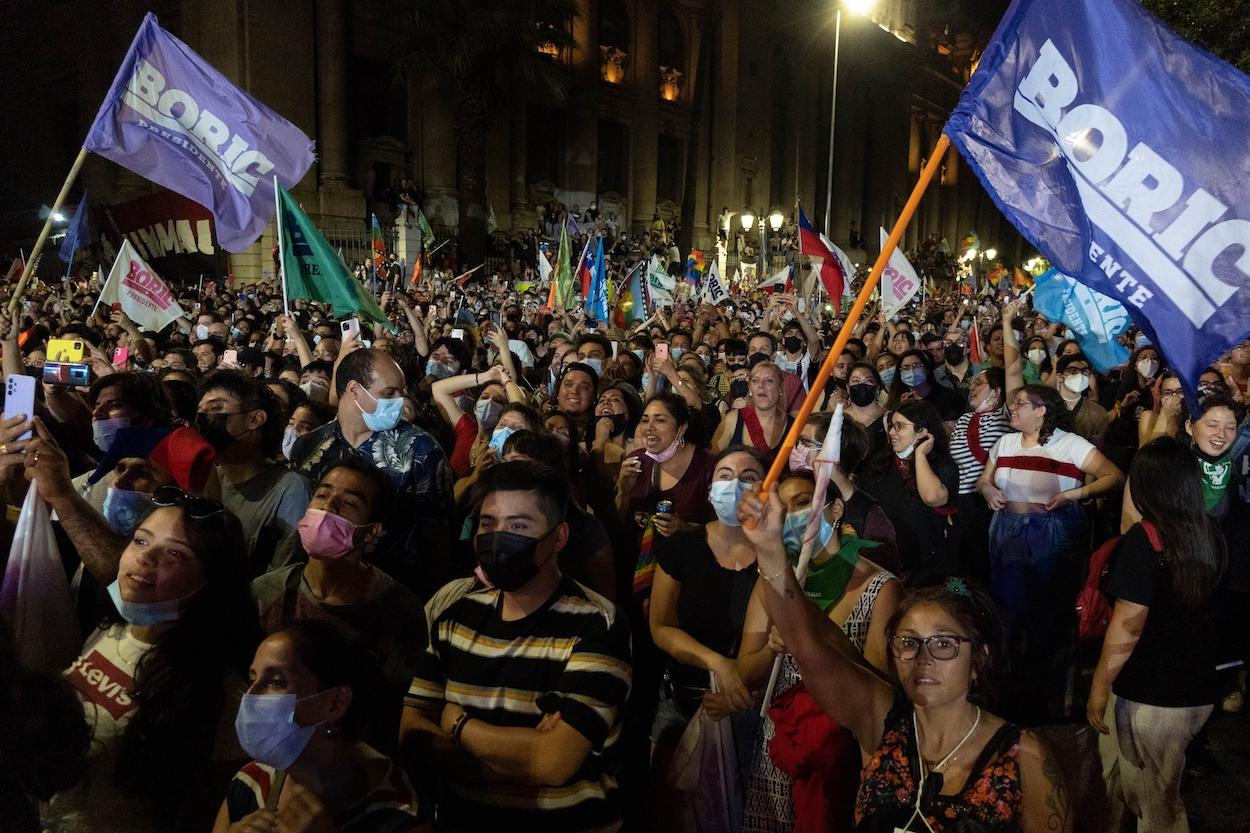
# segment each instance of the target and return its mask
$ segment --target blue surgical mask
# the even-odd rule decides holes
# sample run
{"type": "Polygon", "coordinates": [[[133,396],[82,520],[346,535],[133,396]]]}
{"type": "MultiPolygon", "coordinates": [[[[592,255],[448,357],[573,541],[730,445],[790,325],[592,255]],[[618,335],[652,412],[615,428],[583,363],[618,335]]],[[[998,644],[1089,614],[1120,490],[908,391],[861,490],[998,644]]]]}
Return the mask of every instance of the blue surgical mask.
{"type": "Polygon", "coordinates": [[[454,369],[448,365],[440,361],[431,359],[427,362],[426,369],[426,374],[437,380],[444,379],[454,375],[454,369]]]}
{"type": "Polygon", "coordinates": [[[489,397],[477,400],[474,406],[474,416],[479,426],[483,429],[493,429],[501,415],[503,407],[497,400],[489,397]]]}
{"type": "Polygon", "coordinates": [[[959,325],[961,329],[966,330],[970,328],[971,324],[971,320],[966,318],[961,320],[959,325]]]}
{"type": "Polygon", "coordinates": [[[177,599],[155,602],[130,602],[123,599],[120,593],[119,579],[115,579],[107,588],[109,595],[122,618],[130,625],[141,627],[163,624],[175,621],[181,616],[181,600],[177,599]]]}
{"type": "Polygon", "coordinates": [[[887,387],[892,384],[896,374],[896,367],[889,367],[879,372],[883,385],[887,387]]]}
{"type": "Polygon", "coordinates": [[[230,331],[231,339],[237,342],[242,334],[241,330],[235,326],[231,326],[230,331]]]}
{"type": "Polygon", "coordinates": [[[316,730],[315,726],[301,726],[295,722],[295,711],[298,700],[295,694],[266,695],[243,694],[235,723],[236,732],[241,748],[255,761],[279,769],[287,769],[299,758],[316,730]]]}
{"type": "Polygon", "coordinates": [[[497,458],[503,459],[503,449],[506,442],[516,429],[504,426],[496,428],[493,432],[488,445],[495,453],[497,458]]]}
{"type": "Polygon", "coordinates": [[[284,430],[283,439],[281,445],[281,451],[282,455],[285,459],[290,460],[293,447],[300,436],[294,426],[288,425],[284,430]]]}
{"type": "Polygon", "coordinates": [[[740,497],[747,490],[748,484],[737,479],[713,481],[710,489],[709,500],[719,521],[728,526],[737,527],[741,525],[737,517],[736,512],[740,497]]]}
{"type": "Polygon", "coordinates": [[[629,351],[636,356],[640,363],[644,361],[645,351],[641,349],[634,349],[629,351]]]}
{"type": "MultiPolygon", "coordinates": [[[[787,514],[783,523],[783,542],[787,551],[796,553],[801,551],[804,536],[812,509],[810,506],[798,511],[787,514]]],[[[829,522],[822,511],[820,515],[820,519],[816,545],[813,552],[819,552],[824,550],[834,535],[835,529],[829,522]]]]}
{"type": "Polygon", "coordinates": [[[598,358],[588,358],[584,359],[579,359],[580,363],[584,364],[595,370],[596,374],[602,375],[603,369],[603,360],[598,358]]]}
{"type": "Polygon", "coordinates": [[[321,335],[318,334],[313,336],[313,345],[315,346],[319,344],[322,339],[321,335]]]}
{"type": "Polygon", "coordinates": [[[902,371],[901,375],[901,379],[904,384],[910,388],[914,388],[926,382],[926,372],[922,369],[914,369],[910,368],[902,371]]]}
{"type": "Polygon", "coordinates": [[[126,536],[130,536],[144,517],[151,512],[155,505],[152,494],[108,486],[102,507],[102,514],[114,531],[126,536]]]}
{"type": "Polygon", "coordinates": [[[131,422],[131,417],[115,417],[117,418],[93,420],[92,425],[92,439],[97,448],[104,452],[108,451],[119,431],[130,426],[131,422]]]}
{"type": "Polygon", "coordinates": [[[375,408],[372,413],[364,411],[357,400],[356,404],[361,413],[367,428],[373,432],[379,432],[391,430],[398,424],[402,416],[403,406],[403,397],[379,399],[369,392],[367,388],[360,388],[375,401],[375,408]]]}
{"type": "Polygon", "coordinates": [[[672,346],[670,352],[671,352],[671,356],[674,362],[680,359],[685,353],[686,349],[682,347],[672,346]]]}

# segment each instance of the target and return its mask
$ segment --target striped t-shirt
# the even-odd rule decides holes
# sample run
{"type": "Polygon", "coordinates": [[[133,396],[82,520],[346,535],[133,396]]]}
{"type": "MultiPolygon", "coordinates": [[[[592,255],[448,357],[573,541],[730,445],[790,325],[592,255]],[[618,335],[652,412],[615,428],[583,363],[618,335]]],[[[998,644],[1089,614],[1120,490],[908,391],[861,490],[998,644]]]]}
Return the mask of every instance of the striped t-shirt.
{"type": "Polygon", "coordinates": [[[990,462],[995,466],[994,479],[995,485],[1004,492],[1008,501],[1047,504],[1057,493],[1083,486],[1085,475],[1081,467],[1094,446],[1081,436],[1056,428],[1045,444],[1026,448],[1021,446],[1022,434],[1014,433],[1004,435],[990,452],[990,462]]]}
{"type": "Polygon", "coordinates": [[[986,460],[990,451],[999,438],[1013,430],[1010,425],[1010,420],[1004,410],[1000,410],[981,414],[971,412],[963,414],[957,421],[950,436],[949,451],[959,470],[959,484],[958,493],[962,495],[976,493],[976,481],[984,470],[986,460]],[[973,419],[979,419],[977,438],[982,453],[975,454],[969,444],[969,427],[973,419]]]}
{"type": "Polygon", "coordinates": [[[450,582],[426,605],[431,637],[405,701],[437,724],[446,701],[458,704],[472,716],[498,727],[536,727],[545,713],[561,712],[561,720],[586,738],[592,750],[572,778],[556,787],[515,783],[458,783],[447,779],[437,799],[436,812],[440,825],[456,831],[514,829],[565,832],[618,830],[622,822],[616,780],[621,714],[631,683],[629,629],[612,603],[565,576],[548,603],[522,620],[504,622],[500,614],[501,593],[471,578],[450,582]]]}

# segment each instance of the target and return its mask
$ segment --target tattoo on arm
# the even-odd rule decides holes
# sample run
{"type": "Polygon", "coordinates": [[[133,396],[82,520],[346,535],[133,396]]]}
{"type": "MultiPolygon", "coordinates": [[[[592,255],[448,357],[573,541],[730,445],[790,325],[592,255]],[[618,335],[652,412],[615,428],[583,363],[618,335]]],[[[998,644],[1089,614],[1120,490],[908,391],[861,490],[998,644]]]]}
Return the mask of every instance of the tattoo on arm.
{"type": "Polygon", "coordinates": [[[1071,830],[1071,807],[1063,774],[1052,756],[1048,755],[1044,758],[1042,773],[1050,784],[1044,801],[1049,812],[1046,818],[1046,829],[1058,833],[1066,833],[1071,830]]]}

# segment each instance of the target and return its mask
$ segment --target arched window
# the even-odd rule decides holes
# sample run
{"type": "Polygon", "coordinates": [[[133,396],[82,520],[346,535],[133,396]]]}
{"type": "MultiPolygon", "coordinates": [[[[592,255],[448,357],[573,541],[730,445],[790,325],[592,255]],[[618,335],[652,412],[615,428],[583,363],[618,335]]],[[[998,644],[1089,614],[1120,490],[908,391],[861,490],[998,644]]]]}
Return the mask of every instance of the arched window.
{"type": "Polygon", "coordinates": [[[680,24],[673,12],[665,10],[659,13],[657,41],[661,80],[660,94],[663,99],[669,101],[679,101],[682,86],[681,79],[685,71],[686,59],[685,43],[680,24]]]}
{"type": "Polygon", "coordinates": [[[616,84],[624,80],[627,63],[629,42],[628,21],[624,0],[600,0],[599,45],[601,56],[601,77],[606,81],[616,84]]]}

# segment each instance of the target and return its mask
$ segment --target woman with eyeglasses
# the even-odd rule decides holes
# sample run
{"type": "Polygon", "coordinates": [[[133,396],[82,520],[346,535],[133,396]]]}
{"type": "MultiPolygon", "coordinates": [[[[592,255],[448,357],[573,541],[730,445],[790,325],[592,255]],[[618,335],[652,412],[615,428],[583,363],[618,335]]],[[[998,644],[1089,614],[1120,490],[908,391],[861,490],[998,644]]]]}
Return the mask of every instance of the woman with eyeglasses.
{"type": "Polygon", "coordinates": [[[1098,746],[1114,814],[1103,829],[1117,831],[1125,808],[1139,817],[1137,830],[1187,830],[1185,809],[1180,794],[1186,748],[1212,713],[1221,691],[1216,669],[1227,634],[1221,629],[1216,613],[1217,592],[1228,559],[1223,537],[1206,510],[1204,479],[1191,453],[1177,440],[1165,437],[1144,445],[1136,454],[1122,501],[1131,525],[1117,546],[1101,588],[1115,601],[1087,702],[1087,720],[1102,736],[1098,746]]]}
{"type": "Polygon", "coordinates": [[[751,492],[741,498],[739,515],[745,535],[755,546],[765,608],[787,649],[796,659],[807,690],[824,712],[851,732],[865,761],[854,809],[855,833],[893,833],[900,830],[939,833],[970,830],[1004,833],[1008,831],[1070,833],[1074,821],[1062,774],[1039,738],[991,713],[1000,659],[1001,628],[990,599],[953,578],[944,585],[907,592],[887,626],[888,662],[898,687],[858,661],[848,637],[807,599],[790,566],[783,541],[785,511],[774,489],[764,501],[751,492]]]}
{"type": "Polygon", "coordinates": [[[88,774],[77,788],[57,795],[50,804],[50,819],[58,831],[138,832],[180,830],[211,815],[211,809],[242,754],[226,730],[234,710],[230,698],[245,678],[248,656],[260,633],[242,559],[246,550],[239,520],[215,501],[188,494],[175,486],[162,486],[153,493],[154,508],[139,523],[120,558],[117,579],[107,588],[118,613],[93,633],[65,675],[77,691],[93,736],[88,774]]]}
{"type": "Polygon", "coordinates": [[[1069,649],[1074,612],[1073,603],[1084,555],[1088,552],[1087,518],[1082,502],[1113,493],[1124,483],[1121,471],[1087,440],[1064,429],[1069,414],[1057,390],[1045,385],[1026,385],[1012,394],[1009,406],[1013,431],[996,442],[976,486],[994,514],[989,531],[989,569],[993,596],[1006,620],[1011,655],[1020,673],[1013,680],[1019,690],[1011,693],[1021,719],[1030,721],[1060,714],[1072,657],[1069,649]]]}
{"type": "Polygon", "coordinates": [[[1143,446],[1154,439],[1165,436],[1176,438],[1182,434],[1185,420],[1185,408],[1183,388],[1180,378],[1174,371],[1168,370],[1160,375],[1154,387],[1154,405],[1153,409],[1143,411],[1138,423],[1139,446],[1143,446]]]}
{"type": "Polygon", "coordinates": [[[218,812],[212,833],[279,833],[283,831],[333,830],[339,833],[427,833],[433,828],[419,818],[417,796],[401,768],[360,739],[382,690],[381,674],[366,647],[329,622],[301,619],[266,638],[255,651],[235,723],[238,741],[253,760],[235,774],[218,812]]]}
{"type": "Polygon", "coordinates": [[[879,450],[864,463],[856,484],[878,501],[895,528],[901,567],[912,585],[922,585],[942,580],[952,571],[948,538],[948,526],[958,492],[959,471],[948,450],[947,433],[938,410],[926,400],[908,402],[888,414],[889,447],[879,450]]]}
{"type": "Polygon", "coordinates": [[[885,407],[892,410],[911,402],[924,401],[936,408],[944,422],[954,422],[965,410],[961,397],[949,388],[936,382],[933,371],[932,360],[926,351],[912,348],[899,356],[897,373],[889,390],[889,398],[885,407]]]}

